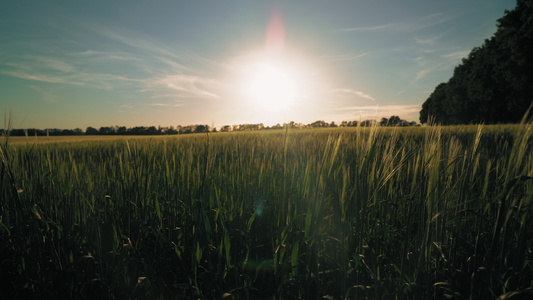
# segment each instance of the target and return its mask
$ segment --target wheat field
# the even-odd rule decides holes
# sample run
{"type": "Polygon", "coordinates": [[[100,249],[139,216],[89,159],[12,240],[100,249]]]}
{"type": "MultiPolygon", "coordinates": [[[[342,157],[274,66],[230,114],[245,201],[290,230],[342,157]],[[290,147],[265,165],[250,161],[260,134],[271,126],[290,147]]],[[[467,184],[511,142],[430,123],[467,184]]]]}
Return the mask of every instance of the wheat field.
{"type": "Polygon", "coordinates": [[[101,139],[62,138],[61,142],[40,138],[4,138],[1,146],[0,201],[0,287],[2,299],[42,298],[241,299],[484,299],[530,293],[533,282],[533,183],[532,124],[515,125],[400,128],[335,128],[199,134],[159,137],[101,139]]]}

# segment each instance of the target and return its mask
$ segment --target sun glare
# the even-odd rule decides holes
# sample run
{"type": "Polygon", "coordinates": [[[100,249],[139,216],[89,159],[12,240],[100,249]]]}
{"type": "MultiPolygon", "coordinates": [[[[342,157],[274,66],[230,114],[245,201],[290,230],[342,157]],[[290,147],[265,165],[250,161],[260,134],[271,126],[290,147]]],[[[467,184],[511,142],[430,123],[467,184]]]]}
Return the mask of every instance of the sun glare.
{"type": "Polygon", "coordinates": [[[282,123],[291,119],[298,119],[308,111],[309,102],[320,84],[314,84],[318,77],[315,68],[308,64],[301,54],[293,52],[285,46],[285,29],[283,19],[277,10],[273,10],[268,23],[265,39],[265,46],[263,51],[251,52],[241,56],[232,61],[232,65],[236,67],[234,81],[232,85],[236,87],[235,91],[239,94],[238,100],[243,119],[253,122],[259,121],[268,124],[282,123]]]}
{"type": "Polygon", "coordinates": [[[255,122],[273,125],[294,120],[303,120],[307,118],[317,103],[318,95],[323,95],[325,79],[316,64],[310,63],[303,55],[288,53],[273,55],[266,51],[252,53],[242,56],[231,62],[235,71],[232,75],[231,86],[233,87],[235,103],[238,104],[238,110],[244,122],[255,122]]]}
{"type": "Polygon", "coordinates": [[[262,61],[254,64],[250,67],[245,77],[245,81],[243,87],[245,96],[252,102],[253,106],[263,109],[274,111],[285,112],[293,106],[300,93],[297,79],[293,71],[287,66],[280,63],[269,61],[262,61]]]}

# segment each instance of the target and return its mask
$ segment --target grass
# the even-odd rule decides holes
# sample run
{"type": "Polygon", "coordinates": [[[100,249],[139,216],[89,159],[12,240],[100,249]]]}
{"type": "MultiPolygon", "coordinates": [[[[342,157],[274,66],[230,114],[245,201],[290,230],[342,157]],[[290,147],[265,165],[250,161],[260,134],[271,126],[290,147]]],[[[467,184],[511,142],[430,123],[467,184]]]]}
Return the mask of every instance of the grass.
{"type": "Polygon", "coordinates": [[[165,298],[292,299],[296,298],[363,299],[427,299],[432,298],[477,299],[531,293],[533,274],[533,244],[532,196],[533,156],[531,152],[531,124],[503,126],[472,126],[408,128],[351,128],[222,133],[136,139],[130,138],[50,143],[28,138],[24,143],[6,139],[1,148],[0,191],[0,237],[2,264],[0,271],[1,298],[165,298]]]}
{"type": "Polygon", "coordinates": [[[151,139],[164,138],[164,136],[116,136],[82,135],[77,136],[33,136],[23,137],[17,136],[9,137],[9,144],[14,146],[27,145],[35,145],[55,143],[67,143],[90,142],[100,142],[107,141],[109,142],[121,140],[132,140],[151,139]]]}

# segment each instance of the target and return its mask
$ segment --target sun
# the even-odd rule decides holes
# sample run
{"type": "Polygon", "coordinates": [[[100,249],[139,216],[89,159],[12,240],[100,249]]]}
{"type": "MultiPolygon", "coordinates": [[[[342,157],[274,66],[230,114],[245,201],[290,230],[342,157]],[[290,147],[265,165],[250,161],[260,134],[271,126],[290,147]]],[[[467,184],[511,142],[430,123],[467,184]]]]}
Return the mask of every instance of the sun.
{"type": "Polygon", "coordinates": [[[246,53],[233,59],[227,63],[231,70],[228,88],[229,94],[233,100],[234,108],[231,112],[236,114],[244,123],[262,123],[271,125],[280,124],[286,122],[307,119],[313,112],[327,87],[320,64],[311,61],[304,54],[285,51],[284,53],[274,54],[264,51],[255,51],[246,53]]]}
{"type": "Polygon", "coordinates": [[[271,111],[278,111],[285,112],[293,106],[301,94],[297,76],[294,71],[290,66],[280,61],[262,60],[250,65],[245,75],[243,85],[244,94],[255,107],[271,111]]]}

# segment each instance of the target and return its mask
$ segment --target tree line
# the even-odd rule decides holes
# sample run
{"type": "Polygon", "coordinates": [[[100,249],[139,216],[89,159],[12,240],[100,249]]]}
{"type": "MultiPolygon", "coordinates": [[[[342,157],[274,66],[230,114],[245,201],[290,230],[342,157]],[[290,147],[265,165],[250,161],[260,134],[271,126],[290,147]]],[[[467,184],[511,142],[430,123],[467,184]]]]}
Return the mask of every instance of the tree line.
{"type": "Polygon", "coordinates": [[[497,20],[497,30],[491,38],[485,40],[482,46],[474,48],[466,58],[455,69],[452,76],[447,82],[439,84],[423,104],[420,114],[420,123],[426,123],[429,117],[442,124],[458,124],[481,123],[489,124],[500,123],[513,123],[520,122],[525,112],[533,102],[533,0],[518,0],[515,9],[510,11],[506,10],[503,17],[497,20]]]}
{"type": "MultiPolygon", "coordinates": [[[[211,132],[217,132],[216,127],[211,127],[207,125],[198,125],[176,126],[170,126],[166,127],[158,126],[138,126],[129,128],[124,126],[109,126],[97,128],[91,127],[87,127],[85,131],[80,128],[72,129],[37,129],[33,128],[27,129],[12,129],[8,131],[0,128],[0,134],[3,135],[7,132],[11,136],[58,136],[81,135],[170,135],[211,132]]],[[[333,121],[329,123],[322,120],[320,120],[307,124],[291,122],[269,126],[265,126],[261,123],[253,124],[225,125],[220,127],[220,132],[266,130],[288,128],[298,129],[307,128],[355,127],[359,126],[363,127],[374,126],[417,126],[417,122],[409,122],[400,118],[399,116],[392,116],[389,118],[383,118],[378,122],[375,120],[353,121],[343,121],[338,125],[333,121]]]]}

